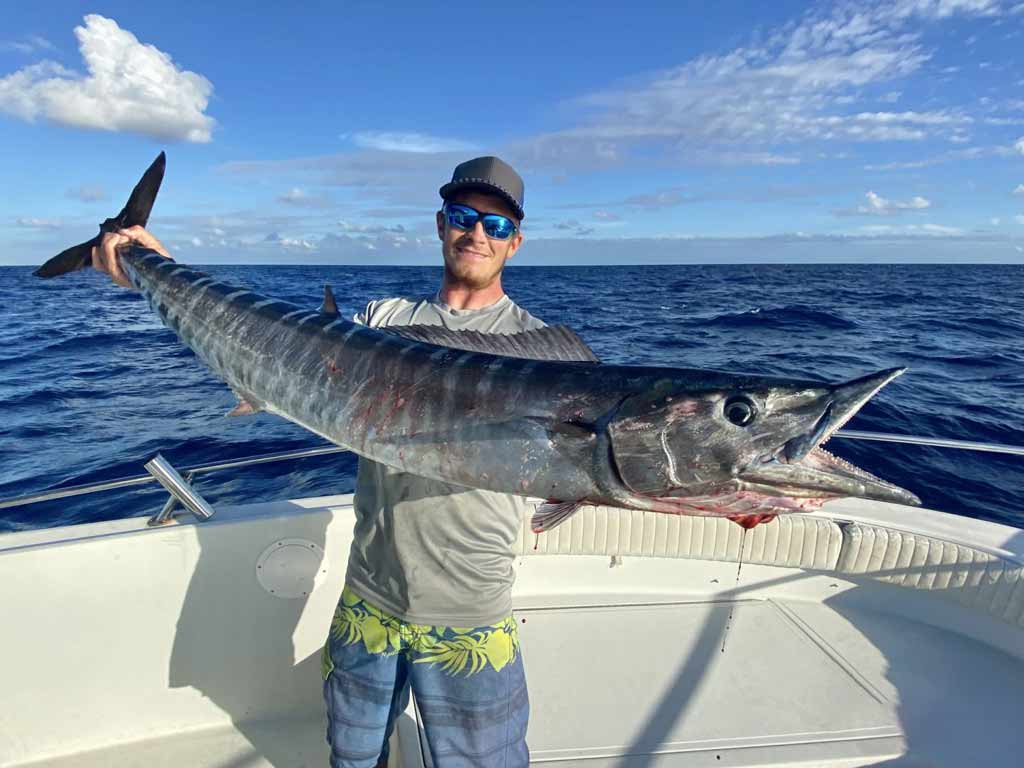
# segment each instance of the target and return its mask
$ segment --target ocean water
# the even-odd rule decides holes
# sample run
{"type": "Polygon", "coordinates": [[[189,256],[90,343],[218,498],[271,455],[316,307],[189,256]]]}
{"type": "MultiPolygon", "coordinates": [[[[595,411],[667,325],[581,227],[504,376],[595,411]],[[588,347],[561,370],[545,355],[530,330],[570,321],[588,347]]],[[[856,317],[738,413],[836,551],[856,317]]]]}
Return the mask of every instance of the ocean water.
{"type": "MultiPolygon", "coordinates": [[[[506,272],[505,289],[538,318],[572,326],[606,362],[694,367],[839,380],[894,366],[911,368],[868,403],[846,428],[1024,446],[1024,266],[918,265],[672,265],[633,267],[510,267],[506,272]]],[[[273,416],[224,419],[234,397],[155,317],[138,295],[115,287],[95,273],[83,272],[46,282],[32,277],[28,268],[0,267],[0,499],[66,486],[143,474],[143,463],[158,451],[179,467],[324,444],[320,438],[273,416]]],[[[945,449],[832,439],[829,450],[918,494],[928,508],[1024,526],[1024,458],[945,449]]],[[[440,267],[218,266],[208,270],[223,280],[314,308],[320,303],[324,281],[331,283],[343,314],[352,315],[374,297],[432,295],[440,284],[440,267]]],[[[347,492],[354,488],[355,457],[344,454],[201,475],[196,486],[213,503],[238,503],[347,492]]],[[[0,510],[0,532],[153,514],[167,498],[161,488],[147,486],[0,510]]]]}

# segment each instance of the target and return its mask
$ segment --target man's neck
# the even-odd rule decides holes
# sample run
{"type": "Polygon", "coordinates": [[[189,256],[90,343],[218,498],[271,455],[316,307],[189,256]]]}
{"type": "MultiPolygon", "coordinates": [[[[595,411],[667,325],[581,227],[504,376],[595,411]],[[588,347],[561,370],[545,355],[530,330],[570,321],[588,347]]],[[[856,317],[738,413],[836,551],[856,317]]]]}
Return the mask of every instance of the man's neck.
{"type": "Polygon", "coordinates": [[[506,295],[499,280],[484,288],[471,288],[463,285],[453,284],[445,279],[438,294],[440,300],[453,309],[479,309],[493,305],[506,295]]]}

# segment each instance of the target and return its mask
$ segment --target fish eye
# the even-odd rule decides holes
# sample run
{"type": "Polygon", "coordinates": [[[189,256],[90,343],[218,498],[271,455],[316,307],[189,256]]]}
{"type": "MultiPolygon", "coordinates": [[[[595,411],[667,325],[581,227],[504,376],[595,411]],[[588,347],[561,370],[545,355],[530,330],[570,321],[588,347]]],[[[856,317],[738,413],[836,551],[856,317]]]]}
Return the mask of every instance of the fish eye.
{"type": "Polygon", "coordinates": [[[741,427],[745,427],[751,424],[755,419],[757,415],[757,410],[754,402],[749,398],[743,395],[739,395],[728,398],[724,405],[723,412],[724,416],[733,424],[741,427]]]}

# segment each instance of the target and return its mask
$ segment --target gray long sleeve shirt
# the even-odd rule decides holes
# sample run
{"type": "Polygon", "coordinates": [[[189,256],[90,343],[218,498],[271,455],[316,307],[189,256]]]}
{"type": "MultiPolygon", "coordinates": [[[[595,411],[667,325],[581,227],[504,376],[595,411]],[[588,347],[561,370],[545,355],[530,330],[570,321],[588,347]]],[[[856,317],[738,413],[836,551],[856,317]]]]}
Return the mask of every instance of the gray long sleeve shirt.
{"type": "MultiPolygon", "coordinates": [[[[521,497],[462,487],[406,473],[360,457],[355,498],[356,523],[345,582],[357,595],[393,615],[412,623],[462,627],[474,627],[496,623],[511,613],[511,589],[514,578],[514,546],[528,502],[521,497]]],[[[469,330],[492,333],[513,333],[545,326],[505,296],[493,305],[475,310],[455,310],[436,298],[415,300],[396,298],[371,302],[355,321],[374,327],[394,325],[440,325],[453,330],[469,330]]]]}

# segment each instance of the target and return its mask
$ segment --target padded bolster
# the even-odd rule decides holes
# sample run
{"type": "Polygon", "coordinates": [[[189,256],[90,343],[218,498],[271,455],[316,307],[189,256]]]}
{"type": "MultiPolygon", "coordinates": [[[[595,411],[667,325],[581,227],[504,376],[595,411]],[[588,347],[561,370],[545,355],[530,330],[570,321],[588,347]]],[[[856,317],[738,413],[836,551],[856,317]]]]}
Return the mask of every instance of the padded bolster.
{"type": "Polygon", "coordinates": [[[843,528],[843,544],[837,567],[839,573],[862,575],[910,588],[933,590],[1016,625],[1024,626],[1024,575],[1019,564],[970,547],[917,534],[857,523],[844,523],[843,528]]]}
{"type": "Polygon", "coordinates": [[[724,518],[681,516],[608,507],[586,506],[552,531],[537,535],[530,530],[530,513],[524,517],[517,548],[520,555],[567,554],[594,555],[619,555],[699,559],[737,562],[743,541],[743,562],[816,570],[831,570],[836,567],[842,543],[842,529],[830,520],[795,514],[785,515],[744,533],[740,526],[724,518]]]}

